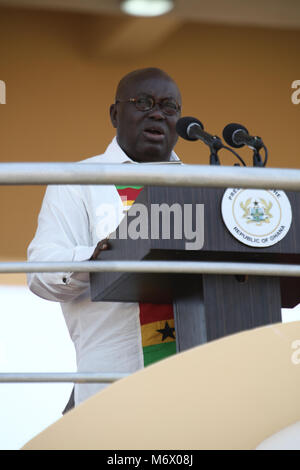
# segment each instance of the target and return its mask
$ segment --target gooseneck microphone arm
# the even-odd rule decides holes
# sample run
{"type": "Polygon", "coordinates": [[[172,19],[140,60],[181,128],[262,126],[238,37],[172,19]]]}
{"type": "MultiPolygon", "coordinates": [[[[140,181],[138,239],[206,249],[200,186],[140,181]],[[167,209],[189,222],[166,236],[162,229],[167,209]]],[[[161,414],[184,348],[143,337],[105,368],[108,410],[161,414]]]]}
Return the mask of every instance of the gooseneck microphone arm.
{"type": "Polygon", "coordinates": [[[223,137],[227,144],[235,148],[239,148],[246,145],[253,150],[253,166],[258,167],[264,167],[266,164],[268,156],[268,151],[261,138],[257,136],[253,136],[249,135],[248,131],[243,125],[235,123],[231,123],[226,126],[223,131],[223,137]],[[259,152],[263,147],[265,154],[264,163],[259,152]]]}
{"type": "Polygon", "coordinates": [[[223,146],[221,139],[217,136],[213,136],[203,130],[198,122],[193,122],[187,126],[186,132],[192,141],[193,140],[199,139],[203,141],[207,145],[210,147],[210,165],[220,165],[220,161],[218,156],[218,152],[223,146]]]}
{"type": "Polygon", "coordinates": [[[263,147],[265,155],[263,166],[265,166],[267,162],[268,158],[268,151],[266,146],[264,144],[263,147]]]}
{"type": "MultiPolygon", "coordinates": [[[[238,154],[238,153],[234,151],[234,150],[229,147],[223,145],[223,147],[222,148],[227,150],[237,157],[242,164],[242,165],[246,167],[247,166],[244,161],[238,154]]],[[[237,164],[234,164],[238,166],[239,166],[238,162],[237,164]]]]}

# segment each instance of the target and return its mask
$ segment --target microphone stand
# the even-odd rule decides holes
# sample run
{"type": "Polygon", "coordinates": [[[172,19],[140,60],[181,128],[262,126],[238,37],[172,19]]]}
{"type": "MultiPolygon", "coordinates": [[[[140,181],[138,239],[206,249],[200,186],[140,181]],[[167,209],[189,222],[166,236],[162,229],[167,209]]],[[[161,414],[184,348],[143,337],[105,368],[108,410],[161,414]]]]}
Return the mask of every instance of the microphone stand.
{"type": "Polygon", "coordinates": [[[222,147],[223,149],[223,145],[220,139],[216,136],[209,142],[210,154],[210,165],[220,165],[220,161],[218,156],[218,152],[222,147]]]}
{"type": "Polygon", "coordinates": [[[210,150],[210,165],[220,165],[220,161],[218,157],[217,153],[223,146],[221,139],[217,136],[213,136],[205,132],[201,123],[201,126],[196,122],[192,122],[187,129],[187,134],[190,140],[195,140],[199,139],[209,146],[210,150]]]}
{"type": "Polygon", "coordinates": [[[255,137],[253,142],[249,146],[253,151],[253,166],[256,167],[264,167],[264,164],[262,160],[261,156],[259,152],[264,146],[264,145],[261,138],[259,137],[255,137]]]}
{"type": "Polygon", "coordinates": [[[264,166],[262,160],[261,156],[258,150],[254,148],[253,151],[253,166],[256,167],[262,167],[264,166]]]}
{"type": "MultiPolygon", "coordinates": [[[[223,148],[229,151],[235,155],[240,161],[242,165],[246,167],[246,165],[243,159],[234,151],[229,147],[223,145],[223,144],[220,138],[216,136],[213,137],[213,138],[208,144],[210,148],[210,165],[220,165],[220,161],[218,155],[218,151],[223,148]]],[[[239,166],[238,162],[237,164],[236,162],[235,166],[239,166]]],[[[259,157],[260,159],[260,155],[258,153],[259,157]]],[[[264,166],[263,164],[260,166],[264,166]]]]}

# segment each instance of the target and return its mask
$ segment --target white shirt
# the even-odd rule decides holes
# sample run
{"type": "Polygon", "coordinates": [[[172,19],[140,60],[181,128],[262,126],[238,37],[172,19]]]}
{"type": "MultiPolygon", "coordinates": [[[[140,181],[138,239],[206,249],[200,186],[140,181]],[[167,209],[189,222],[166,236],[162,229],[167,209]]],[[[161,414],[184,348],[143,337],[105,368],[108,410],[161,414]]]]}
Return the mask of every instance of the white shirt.
{"type": "MultiPolygon", "coordinates": [[[[132,373],[144,367],[138,303],[102,302],[91,302],[90,296],[89,273],[28,273],[27,278],[30,290],[42,298],[60,302],[62,310],[70,335],[75,347],[78,372],[109,372],[132,373]]],[[[47,188],[38,220],[38,227],[34,238],[28,248],[28,261],[87,261],[94,251],[98,242],[116,229],[124,215],[123,205],[115,186],[107,185],[54,185],[47,188]],[[107,204],[115,209],[114,225],[106,229],[103,223],[103,214],[100,208],[107,204]]],[[[83,160],[78,163],[135,163],[121,150],[115,137],[103,154],[83,160]]],[[[106,386],[102,384],[75,384],[75,404],[78,404],[106,386]]],[[[171,160],[178,160],[177,155],[172,151],[171,160]]]]}

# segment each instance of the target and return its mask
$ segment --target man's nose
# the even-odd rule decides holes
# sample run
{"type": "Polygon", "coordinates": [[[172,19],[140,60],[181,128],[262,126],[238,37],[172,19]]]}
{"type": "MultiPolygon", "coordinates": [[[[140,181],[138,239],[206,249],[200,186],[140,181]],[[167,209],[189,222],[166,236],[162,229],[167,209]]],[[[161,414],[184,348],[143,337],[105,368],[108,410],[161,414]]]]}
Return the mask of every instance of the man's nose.
{"type": "Polygon", "coordinates": [[[158,120],[165,119],[165,116],[159,104],[160,103],[156,103],[153,108],[149,111],[148,116],[149,117],[153,119],[158,120]]]}

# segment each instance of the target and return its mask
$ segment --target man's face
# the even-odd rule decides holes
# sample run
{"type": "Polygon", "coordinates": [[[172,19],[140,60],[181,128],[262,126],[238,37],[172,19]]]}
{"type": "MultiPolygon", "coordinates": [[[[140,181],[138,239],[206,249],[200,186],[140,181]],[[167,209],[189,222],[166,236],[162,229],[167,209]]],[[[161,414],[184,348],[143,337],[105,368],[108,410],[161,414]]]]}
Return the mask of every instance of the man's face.
{"type": "Polygon", "coordinates": [[[164,99],[169,98],[181,105],[181,100],[180,93],[175,83],[162,75],[150,75],[142,77],[137,77],[128,82],[118,97],[119,102],[111,106],[111,119],[114,126],[117,130],[117,140],[120,146],[131,159],[138,162],[145,162],[168,161],[178,138],[175,127],[176,123],[180,116],[180,111],[172,115],[165,114],[159,104],[164,99]],[[136,98],[147,95],[153,97],[156,103],[152,110],[142,111],[136,108],[135,103],[125,101],[131,98],[136,98]]]}

